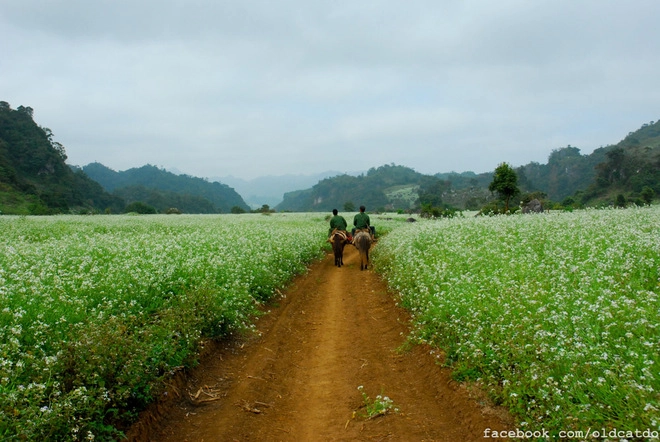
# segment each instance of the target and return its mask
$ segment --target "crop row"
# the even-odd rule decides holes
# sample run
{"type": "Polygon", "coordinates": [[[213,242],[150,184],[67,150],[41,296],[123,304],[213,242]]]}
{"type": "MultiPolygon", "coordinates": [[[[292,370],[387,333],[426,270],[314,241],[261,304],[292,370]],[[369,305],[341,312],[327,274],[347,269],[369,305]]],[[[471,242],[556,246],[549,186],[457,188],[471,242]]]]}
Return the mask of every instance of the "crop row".
{"type": "Polygon", "coordinates": [[[401,293],[401,303],[413,313],[416,324],[415,337],[441,347],[458,380],[472,380],[484,386],[495,401],[508,407],[518,418],[523,429],[562,431],[592,428],[660,431],[660,207],[620,210],[598,210],[503,217],[462,218],[414,224],[395,230],[380,241],[373,258],[392,289],[401,293]]]}

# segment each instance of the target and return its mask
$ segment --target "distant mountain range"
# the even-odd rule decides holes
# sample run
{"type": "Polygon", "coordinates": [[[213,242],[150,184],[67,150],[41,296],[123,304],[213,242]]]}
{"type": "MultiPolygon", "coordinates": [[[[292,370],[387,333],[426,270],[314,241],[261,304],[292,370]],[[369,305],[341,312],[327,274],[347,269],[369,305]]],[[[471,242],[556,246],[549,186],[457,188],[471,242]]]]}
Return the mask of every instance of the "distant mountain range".
{"type": "Polygon", "coordinates": [[[198,213],[224,213],[250,211],[249,207],[235,190],[224,184],[184,175],[176,175],[149,165],[118,173],[96,162],[82,168],[67,165],[64,146],[54,141],[52,131],[37,125],[33,118],[33,108],[21,106],[13,110],[8,102],[0,102],[0,214],[121,213],[134,208],[144,208],[145,212],[198,213]]]}
{"type": "Polygon", "coordinates": [[[426,196],[437,195],[428,201],[435,205],[449,204],[448,199],[443,200],[443,195],[452,189],[451,184],[440,177],[451,177],[457,185],[468,190],[466,192],[473,195],[475,205],[483,204],[487,201],[490,194],[487,190],[488,183],[492,180],[492,174],[476,174],[472,172],[445,174],[439,174],[435,176],[424,175],[408,167],[391,164],[378,167],[356,176],[345,174],[323,179],[310,188],[291,192],[284,195],[284,200],[274,208],[278,211],[306,212],[311,211],[330,211],[335,208],[341,211],[355,211],[360,205],[365,205],[368,211],[411,211],[418,210],[426,196]]]}
{"type": "MultiPolygon", "coordinates": [[[[660,122],[653,121],[630,133],[620,143],[599,148],[588,155],[582,155],[577,147],[569,146],[553,150],[549,156],[547,165],[534,162],[515,168],[522,196],[531,195],[544,201],[546,207],[559,206],[578,207],[582,206],[623,205],[628,203],[643,204],[660,195],[660,122]]],[[[488,188],[493,179],[493,173],[476,174],[472,172],[454,173],[439,173],[431,176],[421,174],[403,166],[385,165],[356,176],[343,175],[323,179],[310,188],[290,192],[284,195],[284,200],[274,208],[279,211],[329,211],[333,209],[354,208],[363,204],[373,211],[418,210],[424,205],[462,209],[479,210],[494,198],[488,188]]]]}
{"type": "Polygon", "coordinates": [[[91,163],[82,168],[85,174],[102,185],[105,190],[121,197],[128,203],[140,201],[152,206],[162,213],[172,208],[185,213],[228,213],[234,211],[247,211],[251,209],[234,189],[224,184],[186,175],[177,175],[152,165],[148,165],[119,172],[113,170],[99,163],[91,163]]]}
{"type": "MultiPolygon", "coordinates": [[[[391,164],[352,174],[329,171],[311,175],[268,176],[247,180],[228,176],[211,180],[170,172],[151,164],[119,172],[96,162],[83,167],[67,166],[64,146],[56,142],[50,129],[38,126],[33,119],[33,109],[22,106],[12,109],[9,103],[0,101],[0,214],[103,213],[120,213],[136,207],[148,207],[152,212],[191,213],[240,213],[266,205],[278,211],[322,211],[354,209],[363,203],[371,210],[419,210],[422,205],[447,206],[460,209],[478,209],[494,197],[488,189],[493,173],[476,174],[471,172],[424,175],[404,166],[391,164]]],[[[532,163],[516,168],[520,189],[550,202],[581,205],[623,204],[629,202],[642,203],[660,195],[660,121],[644,124],[617,144],[599,148],[589,155],[581,155],[578,148],[569,146],[551,151],[547,164],[532,163]]]]}

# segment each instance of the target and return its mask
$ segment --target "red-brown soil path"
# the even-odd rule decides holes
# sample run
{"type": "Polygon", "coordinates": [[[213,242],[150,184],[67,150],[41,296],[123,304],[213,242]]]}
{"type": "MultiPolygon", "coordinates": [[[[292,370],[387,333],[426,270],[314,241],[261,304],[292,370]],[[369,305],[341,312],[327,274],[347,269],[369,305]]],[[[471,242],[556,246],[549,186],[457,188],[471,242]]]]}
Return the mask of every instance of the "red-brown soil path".
{"type": "Polygon", "coordinates": [[[360,272],[358,255],[354,247],[347,245],[343,268],[336,268],[332,255],[311,266],[308,273],[295,279],[291,286],[269,306],[270,312],[258,320],[256,334],[218,344],[204,356],[201,364],[169,392],[177,399],[145,415],[130,433],[131,439],[165,442],[260,441],[482,441],[485,428],[501,430],[508,427],[506,414],[473,397],[466,388],[451,380],[449,370],[440,366],[436,355],[423,345],[406,346],[409,329],[409,314],[395,304],[395,299],[377,275],[370,270],[360,272]],[[371,419],[364,417],[365,409],[359,385],[372,400],[380,394],[390,397],[399,410],[371,419]]]}

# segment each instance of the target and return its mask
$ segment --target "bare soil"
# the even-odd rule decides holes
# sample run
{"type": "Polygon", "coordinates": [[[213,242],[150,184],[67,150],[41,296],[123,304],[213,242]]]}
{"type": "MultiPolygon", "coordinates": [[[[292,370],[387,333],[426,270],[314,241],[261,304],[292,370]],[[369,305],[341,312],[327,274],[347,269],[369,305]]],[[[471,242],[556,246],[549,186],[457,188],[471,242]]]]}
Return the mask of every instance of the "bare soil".
{"type": "Polygon", "coordinates": [[[171,400],[164,400],[147,412],[128,434],[130,440],[167,442],[244,441],[483,441],[484,429],[503,430],[511,427],[511,420],[504,411],[490,406],[467,388],[451,379],[449,370],[440,366],[438,353],[423,345],[406,345],[411,323],[409,314],[398,306],[382,280],[370,270],[360,271],[359,257],[354,247],[346,246],[343,268],[335,268],[332,254],[310,267],[309,272],[295,279],[290,287],[268,306],[269,313],[257,320],[257,333],[209,346],[201,364],[172,386],[168,393],[171,400]],[[372,401],[378,395],[389,396],[399,411],[371,418],[366,417],[365,401],[358,390],[359,385],[372,401]]]}

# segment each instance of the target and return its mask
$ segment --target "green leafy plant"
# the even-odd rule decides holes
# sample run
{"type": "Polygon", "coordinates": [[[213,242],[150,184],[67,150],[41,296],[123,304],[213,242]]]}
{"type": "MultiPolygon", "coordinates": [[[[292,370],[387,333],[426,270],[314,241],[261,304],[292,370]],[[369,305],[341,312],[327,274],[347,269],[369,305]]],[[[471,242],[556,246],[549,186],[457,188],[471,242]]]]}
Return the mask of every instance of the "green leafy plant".
{"type": "Polygon", "coordinates": [[[364,387],[359,385],[358,389],[362,395],[365,411],[362,416],[368,419],[372,419],[386,414],[390,412],[398,413],[399,409],[395,405],[391,398],[382,394],[377,395],[375,399],[371,399],[364,391],[364,387]]]}

